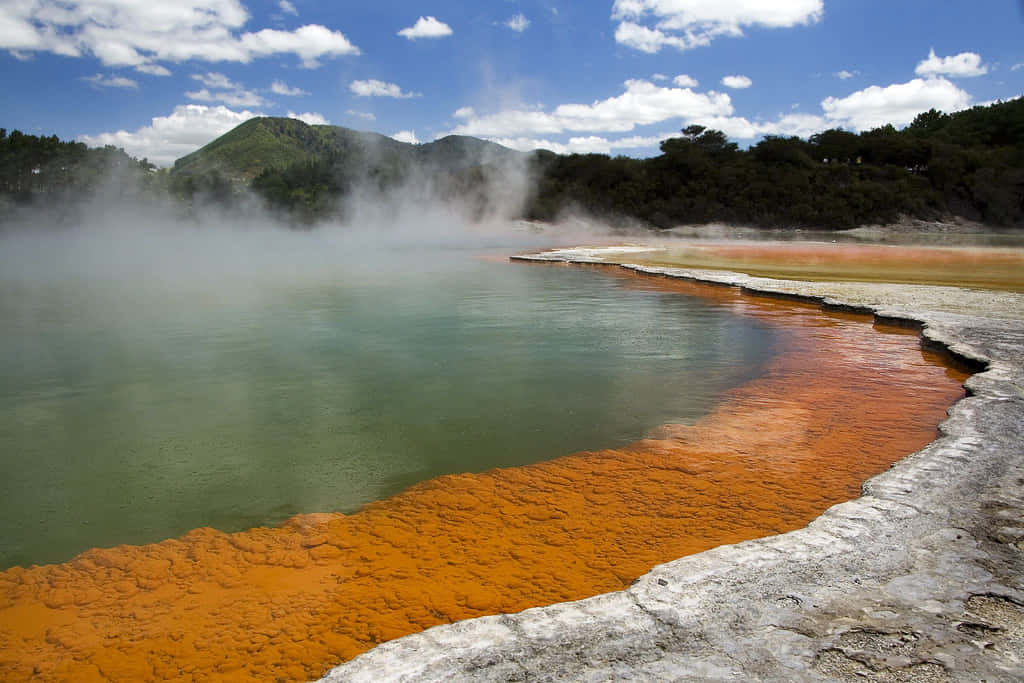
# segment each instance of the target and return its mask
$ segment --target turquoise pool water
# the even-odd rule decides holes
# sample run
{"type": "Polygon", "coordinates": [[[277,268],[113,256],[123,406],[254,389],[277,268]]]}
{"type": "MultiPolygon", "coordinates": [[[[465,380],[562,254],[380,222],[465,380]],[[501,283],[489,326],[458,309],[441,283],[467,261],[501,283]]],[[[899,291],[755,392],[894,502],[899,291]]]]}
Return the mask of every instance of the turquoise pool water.
{"type": "Polygon", "coordinates": [[[773,335],[756,322],[736,317],[708,303],[586,269],[508,263],[500,257],[523,248],[494,242],[485,248],[356,245],[303,235],[235,235],[230,241],[197,239],[195,246],[166,241],[109,251],[42,244],[7,246],[0,280],[0,568],[65,560],[90,547],[157,541],[203,525],[228,530],[273,524],[299,512],[348,511],[436,475],[537,462],[580,450],[620,446],[669,421],[692,421],[708,411],[725,390],[753,376],[773,350],[773,335]]]}

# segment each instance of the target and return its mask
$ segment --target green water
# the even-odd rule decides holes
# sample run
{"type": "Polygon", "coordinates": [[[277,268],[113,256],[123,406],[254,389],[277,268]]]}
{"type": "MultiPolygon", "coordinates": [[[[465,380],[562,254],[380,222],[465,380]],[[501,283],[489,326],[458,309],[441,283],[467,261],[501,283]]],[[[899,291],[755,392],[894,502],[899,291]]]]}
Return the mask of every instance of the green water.
{"type": "Polygon", "coordinates": [[[753,376],[773,348],[772,336],[757,324],[692,298],[644,289],[593,270],[534,266],[481,259],[481,250],[365,249],[314,244],[293,252],[283,240],[249,254],[214,244],[193,251],[170,243],[119,255],[64,248],[55,256],[50,245],[9,249],[0,287],[0,567],[66,560],[89,547],[157,541],[203,525],[230,531],[275,523],[302,511],[350,511],[435,475],[536,462],[579,450],[623,445],[667,421],[692,421],[707,412],[724,390],[753,376]]]}

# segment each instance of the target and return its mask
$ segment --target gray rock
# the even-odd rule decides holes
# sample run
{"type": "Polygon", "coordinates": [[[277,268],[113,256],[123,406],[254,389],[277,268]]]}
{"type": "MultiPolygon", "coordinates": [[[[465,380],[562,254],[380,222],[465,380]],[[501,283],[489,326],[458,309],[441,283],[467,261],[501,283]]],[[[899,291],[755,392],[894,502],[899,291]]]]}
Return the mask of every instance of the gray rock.
{"type": "MultiPolygon", "coordinates": [[[[952,407],[936,441],[863,485],[862,498],[834,506],[805,528],[782,535],[721,547],[656,567],[628,589],[583,600],[441,626],[381,645],[328,673],[324,681],[557,680],[737,680],[1018,681],[1024,679],[1024,295],[943,287],[793,282],[750,277],[743,274],[624,265],[635,271],[735,285],[753,292],[817,300],[825,306],[873,311],[878,318],[920,324],[925,343],[942,347],[982,370],[966,382],[971,395],[952,407]]],[[[535,260],[606,262],[565,252],[535,260]]]]}

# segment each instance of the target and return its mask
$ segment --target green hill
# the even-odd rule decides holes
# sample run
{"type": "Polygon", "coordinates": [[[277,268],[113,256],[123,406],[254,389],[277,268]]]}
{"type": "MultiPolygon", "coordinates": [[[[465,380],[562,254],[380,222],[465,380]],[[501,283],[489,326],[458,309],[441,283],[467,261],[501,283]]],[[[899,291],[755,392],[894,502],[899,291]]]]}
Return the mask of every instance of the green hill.
{"type": "Polygon", "coordinates": [[[417,145],[401,142],[380,134],[327,125],[310,125],[295,119],[272,117],[258,117],[247,121],[198,150],[176,161],[171,172],[177,175],[196,175],[215,170],[237,181],[250,181],[269,168],[283,168],[328,157],[350,168],[364,167],[421,165],[449,172],[458,171],[485,163],[498,163],[520,157],[521,153],[491,142],[463,136],[449,136],[433,142],[417,145]]]}

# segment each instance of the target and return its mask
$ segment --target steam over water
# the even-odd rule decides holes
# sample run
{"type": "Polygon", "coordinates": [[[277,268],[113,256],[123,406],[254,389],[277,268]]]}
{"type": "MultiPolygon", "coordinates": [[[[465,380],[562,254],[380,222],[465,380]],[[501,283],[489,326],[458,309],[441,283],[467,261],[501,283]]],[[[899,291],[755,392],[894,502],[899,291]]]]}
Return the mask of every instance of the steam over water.
{"type": "Polygon", "coordinates": [[[710,304],[583,270],[510,264],[497,257],[529,248],[523,236],[484,237],[455,233],[416,240],[407,232],[382,238],[339,228],[311,232],[133,228],[0,238],[0,567],[65,560],[88,547],[156,541],[203,525],[229,530],[276,523],[299,512],[350,511],[431,476],[541,461],[579,450],[624,445],[666,421],[691,421],[708,411],[720,393],[755,374],[774,346],[770,333],[751,320],[738,318],[710,304]]]}

